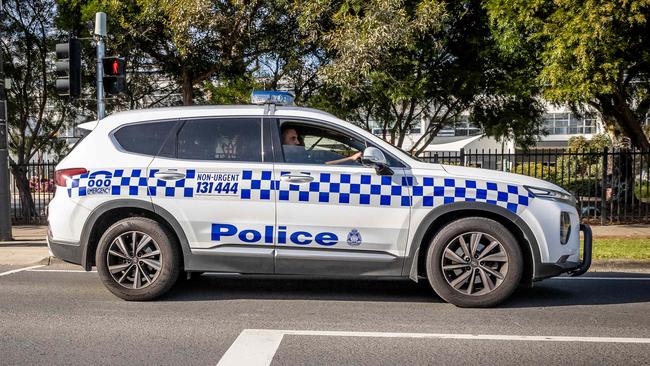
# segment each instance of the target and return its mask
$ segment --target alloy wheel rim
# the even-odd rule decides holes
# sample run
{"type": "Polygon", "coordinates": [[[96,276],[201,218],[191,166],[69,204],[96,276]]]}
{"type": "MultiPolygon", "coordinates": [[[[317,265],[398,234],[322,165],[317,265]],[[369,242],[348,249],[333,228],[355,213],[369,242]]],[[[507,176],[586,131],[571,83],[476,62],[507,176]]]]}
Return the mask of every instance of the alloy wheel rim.
{"type": "Polygon", "coordinates": [[[107,255],[107,260],[108,270],[115,282],[121,286],[130,289],[139,289],[147,287],[154,283],[161,271],[162,267],[162,254],[158,245],[154,239],[145,233],[138,231],[131,231],[118,235],[111,243],[107,255]]]}
{"type": "Polygon", "coordinates": [[[509,259],[504,247],[499,241],[489,234],[481,232],[468,232],[455,237],[446,245],[441,258],[443,276],[449,285],[456,291],[465,295],[478,296],[490,293],[497,289],[503,282],[507,274],[509,259]]]}

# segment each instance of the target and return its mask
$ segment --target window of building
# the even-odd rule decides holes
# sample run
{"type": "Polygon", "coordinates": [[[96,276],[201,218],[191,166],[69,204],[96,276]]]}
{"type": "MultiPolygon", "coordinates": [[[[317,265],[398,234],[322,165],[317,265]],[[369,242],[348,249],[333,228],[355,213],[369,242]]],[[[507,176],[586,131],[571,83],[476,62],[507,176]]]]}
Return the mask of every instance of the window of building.
{"type": "Polygon", "coordinates": [[[572,113],[546,113],[543,119],[543,128],[551,135],[580,134],[592,134],[596,132],[596,119],[591,115],[579,116],[572,113]]]}

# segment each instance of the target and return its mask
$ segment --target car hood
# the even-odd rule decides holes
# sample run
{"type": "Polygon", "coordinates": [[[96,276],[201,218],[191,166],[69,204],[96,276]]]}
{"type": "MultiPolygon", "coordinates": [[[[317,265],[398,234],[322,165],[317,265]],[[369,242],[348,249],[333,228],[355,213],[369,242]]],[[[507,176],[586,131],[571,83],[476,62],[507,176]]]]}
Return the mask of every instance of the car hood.
{"type": "Polygon", "coordinates": [[[490,181],[507,183],[519,185],[523,185],[554,190],[567,193],[564,189],[552,183],[540,179],[518,174],[486,169],[447,165],[429,164],[424,163],[418,166],[417,168],[437,171],[439,172],[440,168],[444,169],[450,176],[466,179],[473,179],[490,181]]]}

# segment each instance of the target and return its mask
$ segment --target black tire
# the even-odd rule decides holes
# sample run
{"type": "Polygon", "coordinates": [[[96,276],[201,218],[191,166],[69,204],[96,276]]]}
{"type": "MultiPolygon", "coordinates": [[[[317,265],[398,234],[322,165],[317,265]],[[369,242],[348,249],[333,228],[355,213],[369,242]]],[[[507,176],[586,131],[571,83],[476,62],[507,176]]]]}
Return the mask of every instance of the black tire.
{"type": "MultiPolygon", "coordinates": [[[[139,217],[133,217],[118,221],[106,230],[100,239],[96,254],[96,260],[97,270],[104,285],[115,295],[125,300],[132,301],[144,301],[156,299],[167,292],[176,282],[181,271],[181,257],[179,247],[173,235],[161,224],[151,219],[139,217]],[[146,275],[141,272],[139,277],[140,283],[145,284],[142,288],[127,288],[128,283],[119,284],[118,276],[124,275],[125,280],[133,278],[132,282],[136,283],[134,272],[138,273],[133,262],[128,259],[121,259],[112,255],[110,260],[108,256],[109,248],[121,237],[132,235],[133,232],[140,233],[140,239],[144,233],[151,238],[156,246],[160,254],[156,263],[160,265],[158,270],[146,278],[151,282],[142,281],[146,275]],[[115,259],[124,261],[116,265],[130,265],[132,269],[131,278],[125,270],[112,275],[109,269],[109,261],[115,261],[115,259]]],[[[138,263],[144,268],[148,268],[150,272],[155,271],[154,267],[145,267],[142,260],[138,263]]],[[[144,254],[151,254],[152,249],[146,249],[150,252],[144,254]]]]}
{"type": "Polygon", "coordinates": [[[480,217],[469,217],[456,220],[446,225],[435,235],[427,252],[426,265],[427,276],[432,287],[437,294],[446,301],[460,307],[491,307],[499,304],[508,298],[518,286],[522,276],[524,263],[521,250],[514,236],[501,224],[493,220],[480,217]],[[465,253],[460,243],[461,239],[471,253],[474,245],[468,244],[465,238],[475,239],[473,235],[479,233],[474,252],[474,258],[459,255],[453,258],[452,254],[465,253]],[[488,259],[494,258],[499,261],[481,261],[475,256],[483,256],[488,259]],[[452,259],[460,257],[467,263],[461,268],[453,268],[460,266],[462,262],[452,259]],[[495,240],[502,244],[489,249],[495,240]],[[502,278],[491,276],[491,272],[497,272],[502,278]],[[468,272],[470,277],[462,278],[468,272]],[[472,289],[477,291],[472,295],[472,289]],[[493,271],[488,272],[485,267],[493,271]],[[448,254],[447,249],[453,252],[448,254]],[[443,262],[446,263],[443,271],[443,262]],[[454,280],[460,280],[456,284],[454,280]]]}

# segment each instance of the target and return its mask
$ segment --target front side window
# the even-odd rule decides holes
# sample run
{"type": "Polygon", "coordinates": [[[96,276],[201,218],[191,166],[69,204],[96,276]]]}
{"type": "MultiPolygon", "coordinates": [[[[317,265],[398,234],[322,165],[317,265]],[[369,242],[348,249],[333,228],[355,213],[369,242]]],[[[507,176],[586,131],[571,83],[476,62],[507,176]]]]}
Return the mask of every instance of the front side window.
{"type": "Polygon", "coordinates": [[[261,118],[213,118],[211,119],[187,120],[176,136],[176,154],[179,159],[239,161],[262,162],[261,125],[261,118]]]}
{"type": "Polygon", "coordinates": [[[366,146],[365,142],[333,130],[324,128],[316,127],[311,125],[298,123],[288,121],[281,124],[280,129],[281,144],[285,162],[289,163],[306,164],[351,165],[361,166],[360,158],[363,150],[366,146]]]}

